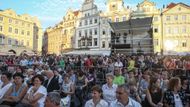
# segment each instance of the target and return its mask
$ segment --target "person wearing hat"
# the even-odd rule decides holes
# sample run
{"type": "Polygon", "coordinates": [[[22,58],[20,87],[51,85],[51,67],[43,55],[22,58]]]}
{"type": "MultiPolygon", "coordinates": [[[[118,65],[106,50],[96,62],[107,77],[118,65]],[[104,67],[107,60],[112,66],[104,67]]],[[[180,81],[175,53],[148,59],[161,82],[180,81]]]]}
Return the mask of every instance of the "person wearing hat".
{"type": "Polygon", "coordinates": [[[26,93],[28,88],[26,84],[24,84],[24,75],[23,77],[22,73],[15,73],[13,76],[13,84],[6,93],[4,97],[3,96],[3,100],[2,105],[5,105],[14,106],[23,98],[26,93]]]}

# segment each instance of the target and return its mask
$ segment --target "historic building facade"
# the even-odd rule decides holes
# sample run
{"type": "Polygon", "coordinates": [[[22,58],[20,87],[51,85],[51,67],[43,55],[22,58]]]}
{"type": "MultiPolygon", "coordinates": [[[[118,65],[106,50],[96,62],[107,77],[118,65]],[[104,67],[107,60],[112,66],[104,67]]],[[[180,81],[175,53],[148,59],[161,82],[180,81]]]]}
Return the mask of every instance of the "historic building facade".
{"type": "Polygon", "coordinates": [[[10,50],[12,50],[16,52],[16,54],[20,54],[23,51],[32,51],[41,52],[42,48],[42,29],[39,21],[36,17],[32,17],[26,14],[20,15],[16,14],[16,12],[11,9],[6,9],[8,10],[1,10],[0,13],[0,52],[7,52],[10,50]]]}
{"type": "Polygon", "coordinates": [[[100,22],[100,12],[99,12],[97,7],[94,3],[94,0],[85,0],[80,11],[81,11],[81,15],[78,19],[77,22],[75,38],[75,49],[82,49],[86,50],[93,49],[97,49],[97,51],[100,47],[100,31],[101,27],[100,22]]]}
{"type": "Polygon", "coordinates": [[[162,21],[162,30],[163,52],[166,54],[180,53],[179,54],[182,52],[185,53],[189,53],[190,51],[190,6],[182,3],[176,3],[178,4],[172,3],[166,7],[163,11],[161,15],[162,21]]]}
{"type": "Polygon", "coordinates": [[[75,26],[77,18],[79,14],[79,11],[74,11],[71,9],[69,9],[66,14],[63,18],[63,19],[60,23],[53,27],[50,27],[46,29],[46,35],[48,39],[48,53],[50,54],[54,53],[56,54],[60,54],[64,52],[69,49],[72,49],[73,47],[73,39],[74,39],[73,37],[75,33],[75,26]]]}

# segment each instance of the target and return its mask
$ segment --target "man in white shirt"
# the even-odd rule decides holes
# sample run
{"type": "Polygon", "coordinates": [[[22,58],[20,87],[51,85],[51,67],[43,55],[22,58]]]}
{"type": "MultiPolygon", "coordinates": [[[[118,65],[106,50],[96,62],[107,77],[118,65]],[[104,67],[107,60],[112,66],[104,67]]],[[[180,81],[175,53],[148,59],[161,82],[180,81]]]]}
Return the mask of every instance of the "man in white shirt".
{"type": "Polygon", "coordinates": [[[110,107],[141,107],[141,105],[137,102],[131,98],[130,99],[129,94],[128,90],[129,90],[128,86],[124,84],[125,85],[119,85],[116,91],[116,96],[117,100],[113,102],[112,102],[110,107]]]}

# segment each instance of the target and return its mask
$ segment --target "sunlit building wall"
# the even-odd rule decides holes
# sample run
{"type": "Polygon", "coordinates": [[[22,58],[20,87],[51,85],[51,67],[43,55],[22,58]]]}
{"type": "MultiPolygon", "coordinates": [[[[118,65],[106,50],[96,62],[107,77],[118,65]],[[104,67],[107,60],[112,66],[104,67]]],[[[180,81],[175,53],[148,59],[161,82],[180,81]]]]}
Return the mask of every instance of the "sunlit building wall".
{"type": "Polygon", "coordinates": [[[163,23],[162,22],[163,30],[163,50],[165,54],[169,54],[175,52],[190,52],[190,6],[186,5],[187,4],[180,3],[174,4],[176,3],[171,3],[171,4],[167,6],[168,7],[164,9],[162,13],[162,17],[163,23]]]}
{"type": "Polygon", "coordinates": [[[73,11],[72,9],[68,9],[67,13],[66,14],[63,18],[63,20],[53,27],[50,27],[46,29],[46,31],[48,38],[48,53],[50,54],[54,53],[56,54],[60,54],[64,52],[68,49],[72,49],[73,47],[73,36],[75,33],[75,26],[76,20],[79,14],[79,11],[73,11]]]}
{"type": "Polygon", "coordinates": [[[36,19],[38,18],[30,17],[32,16],[26,14],[20,15],[16,14],[16,12],[15,11],[11,9],[6,9],[8,10],[1,10],[0,13],[0,41],[1,47],[0,51],[3,51],[14,50],[19,53],[24,50],[38,51],[39,52],[41,51],[42,37],[42,31],[34,32],[34,29],[39,28],[37,29],[41,29],[40,22],[36,19]],[[35,44],[39,48],[35,48],[34,44],[34,35],[38,35],[38,44],[35,44]],[[37,24],[36,27],[37,28],[34,28],[35,24],[37,24]]]}

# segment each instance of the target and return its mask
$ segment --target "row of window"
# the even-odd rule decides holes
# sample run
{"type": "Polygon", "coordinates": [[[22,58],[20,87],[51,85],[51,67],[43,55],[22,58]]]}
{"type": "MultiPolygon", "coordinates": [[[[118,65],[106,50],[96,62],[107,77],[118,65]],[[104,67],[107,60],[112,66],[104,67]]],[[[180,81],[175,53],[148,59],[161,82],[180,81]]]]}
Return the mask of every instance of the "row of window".
{"type": "Polygon", "coordinates": [[[166,28],[166,33],[169,34],[174,34],[183,33],[187,33],[187,28],[184,26],[180,28],[180,27],[169,28],[171,27],[166,28]]]}
{"type": "MultiPolygon", "coordinates": [[[[85,46],[92,46],[92,39],[88,39],[90,40],[87,40],[87,43],[86,42],[86,40],[82,40],[78,40],[78,47],[85,46]]],[[[93,46],[97,46],[98,44],[97,38],[94,38],[93,41],[94,39],[93,44],[93,46]]]]}
{"type": "MultiPolygon", "coordinates": [[[[17,45],[24,46],[24,40],[19,41],[14,39],[8,38],[7,43],[9,45],[17,45]]],[[[0,44],[5,44],[6,43],[5,38],[4,36],[0,36],[0,44]]],[[[30,44],[28,40],[26,44],[28,47],[30,44]]]]}
{"type": "MultiPolygon", "coordinates": [[[[115,22],[126,21],[127,20],[125,16],[123,17],[122,17],[121,21],[120,18],[116,17],[115,20],[115,22]]],[[[111,22],[111,18],[109,18],[110,23],[111,22]]]]}
{"type": "MultiPolygon", "coordinates": [[[[23,26],[30,27],[31,25],[31,24],[21,21],[16,20],[14,21],[13,19],[9,18],[9,23],[12,24],[13,24],[13,23],[17,25],[21,24],[23,26]]],[[[2,17],[0,17],[0,22],[3,22],[4,20],[4,18],[2,17]]]]}
{"type": "MultiPolygon", "coordinates": [[[[176,46],[178,46],[186,48],[187,46],[187,41],[186,40],[180,41],[180,44],[179,41],[176,41],[176,46]]],[[[159,41],[160,40],[156,39],[155,38],[154,43],[155,46],[159,46],[159,41]]]]}
{"type": "Polygon", "coordinates": [[[166,16],[166,21],[168,21],[172,20],[172,19],[176,21],[179,20],[180,20],[180,17],[184,22],[187,18],[187,16],[185,15],[180,16],[176,15],[172,16],[166,16]]]}
{"type": "Polygon", "coordinates": [[[88,25],[94,24],[98,23],[98,19],[96,17],[93,21],[93,19],[87,20],[88,19],[84,20],[84,24],[82,20],[79,24],[79,26],[88,25]]]}
{"type": "MultiPolygon", "coordinates": [[[[85,35],[87,37],[89,34],[90,36],[94,34],[95,35],[97,35],[97,28],[95,28],[94,31],[94,33],[92,29],[86,30],[83,31],[85,32],[79,31],[78,34],[80,38],[84,33],[84,37],[85,35]]],[[[102,35],[106,35],[106,32],[104,28],[102,31],[102,35]]]]}
{"type": "MultiPolygon", "coordinates": [[[[16,27],[13,32],[13,28],[11,27],[9,27],[8,32],[11,33],[19,34],[19,31],[16,27]]],[[[22,34],[20,35],[23,35],[25,34],[25,31],[23,30],[22,29],[20,33],[22,34]]],[[[3,29],[3,26],[0,26],[0,30],[2,33],[3,29]]],[[[27,31],[26,33],[29,37],[30,34],[30,31],[27,31]]]]}

